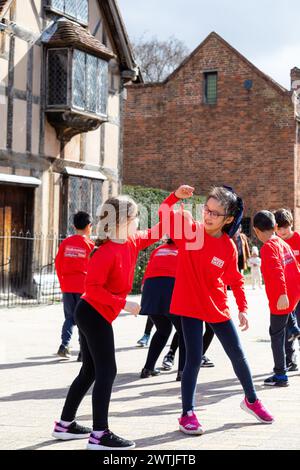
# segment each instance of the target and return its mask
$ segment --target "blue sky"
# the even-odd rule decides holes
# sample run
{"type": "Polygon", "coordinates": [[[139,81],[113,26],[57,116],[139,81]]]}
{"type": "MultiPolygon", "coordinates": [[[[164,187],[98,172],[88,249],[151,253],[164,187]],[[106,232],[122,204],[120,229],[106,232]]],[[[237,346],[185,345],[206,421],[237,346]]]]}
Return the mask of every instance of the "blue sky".
{"type": "Polygon", "coordinates": [[[117,0],[130,38],[149,37],[156,36],[160,39],[166,39],[172,35],[184,41],[191,51],[198,46],[210,32],[215,31],[237,49],[259,68],[288,89],[290,89],[290,69],[296,66],[300,67],[300,0],[254,0],[250,1],[228,0],[117,0]]]}

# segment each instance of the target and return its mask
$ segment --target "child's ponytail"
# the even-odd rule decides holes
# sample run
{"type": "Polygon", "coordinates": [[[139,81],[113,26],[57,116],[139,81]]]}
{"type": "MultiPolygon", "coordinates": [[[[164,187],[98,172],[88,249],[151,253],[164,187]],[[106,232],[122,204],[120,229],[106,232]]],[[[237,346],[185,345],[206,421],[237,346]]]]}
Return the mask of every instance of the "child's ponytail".
{"type": "Polygon", "coordinates": [[[113,238],[118,226],[128,223],[129,220],[133,218],[137,211],[137,206],[133,199],[127,196],[121,195],[121,196],[109,198],[103,205],[101,209],[99,221],[97,228],[97,233],[98,237],[95,242],[95,247],[89,256],[92,257],[98,249],[112,238],[113,238]]]}

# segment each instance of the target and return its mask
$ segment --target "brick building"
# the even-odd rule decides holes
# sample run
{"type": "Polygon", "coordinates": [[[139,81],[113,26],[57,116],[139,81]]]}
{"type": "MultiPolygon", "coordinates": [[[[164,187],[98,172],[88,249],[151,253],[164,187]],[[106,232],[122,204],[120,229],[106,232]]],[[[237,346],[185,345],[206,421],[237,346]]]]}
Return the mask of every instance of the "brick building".
{"type": "Polygon", "coordinates": [[[0,0],[0,234],[18,230],[47,233],[51,231],[64,234],[71,229],[73,213],[78,210],[88,210],[95,217],[102,200],[113,194],[118,194],[121,185],[124,83],[137,77],[137,73],[125,27],[115,0],[0,0]]]}
{"type": "Polygon", "coordinates": [[[187,183],[195,186],[197,194],[205,194],[211,185],[225,183],[232,186],[244,197],[246,205],[245,227],[257,210],[265,208],[274,209],[284,205],[290,207],[295,214],[296,226],[300,230],[300,138],[299,124],[300,116],[296,93],[293,101],[293,92],[300,88],[300,69],[295,68],[291,71],[292,89],[286,90],[258,69],[214,31],[200,45],[164,82],[155,84],[133,84],[128,86],[128,96],[125,113],[124,158],[124,183],[172,190],[182,183],[187,183]]]}

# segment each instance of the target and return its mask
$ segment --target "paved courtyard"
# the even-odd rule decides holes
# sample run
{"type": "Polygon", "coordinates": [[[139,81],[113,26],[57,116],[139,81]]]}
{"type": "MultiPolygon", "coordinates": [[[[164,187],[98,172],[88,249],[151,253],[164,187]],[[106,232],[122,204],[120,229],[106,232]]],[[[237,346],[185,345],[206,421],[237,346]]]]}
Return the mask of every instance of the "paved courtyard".
{"type": "MultiPolygon", "coordinates": [[[[143,366],[147,351],[136,347],[136,342],[142,334],[145,322],[145,317],[135,318],[123,313],[114,323],[118,370],[118,375],[113,392],[110,411],[110,427],[116,434],[135,440],[138,449],[158,450],[233,449],[300,449],[300,372],[290,373],[290,388],[276,389],[262,387],[263,380],[272,370],[272,358],[268,333],[268,309],[264,291],[253,291],[247,286],[247,296],[249,301],[251,329],[241,336],[253,373],[259,396],[275,415],[277,421],[271,426],[261,425],[240,409],[239,405],[243,396],[240,385],[234,375],[232,368],[217,339],[211,345],[208,355],[217,365],[212,369],[202,369],[198,380],[197,413],[206,431],[202,437],[188,437],[177,431],[177,418],[180,412],[180,384],[175,381],[176,371],[166,372],[157,377],[141,380],[138,375],[143,366]]],[[[85,441],[59,442],[50,438],[54,420],[59,418],[68,387],[79,370],[80,364],[76,362],[78,345],[76,336],[73,340],[73,356],[71,362],[61,361],[54,354],[58,348],[63,314],[61,305],[47,307],[0,310],[0,449],[85,449],[85,441]]],[[[78,418],[84,424],[91,424],[91,393],[89,392],[79,409],[78,418]]],[[[230,300],[235,319],[237,310],[230,291],[230,300]]]]}

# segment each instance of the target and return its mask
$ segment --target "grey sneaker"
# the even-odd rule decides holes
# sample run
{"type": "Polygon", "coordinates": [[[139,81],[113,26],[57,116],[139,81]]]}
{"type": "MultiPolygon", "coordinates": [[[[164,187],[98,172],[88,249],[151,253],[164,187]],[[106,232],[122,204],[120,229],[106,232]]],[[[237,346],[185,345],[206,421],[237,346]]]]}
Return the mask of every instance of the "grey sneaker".
{"type": "Polygon", "coordinates": [[[62,345],[61,345],[57,353],[58,356],[64,359],[70,359],[71,357],[70,350],[69,348],[62,345]]]}

